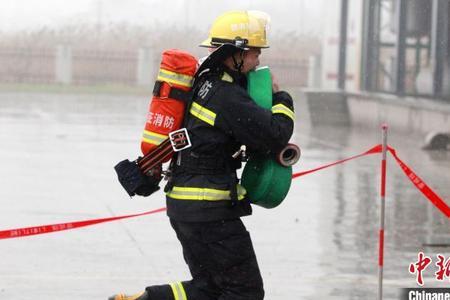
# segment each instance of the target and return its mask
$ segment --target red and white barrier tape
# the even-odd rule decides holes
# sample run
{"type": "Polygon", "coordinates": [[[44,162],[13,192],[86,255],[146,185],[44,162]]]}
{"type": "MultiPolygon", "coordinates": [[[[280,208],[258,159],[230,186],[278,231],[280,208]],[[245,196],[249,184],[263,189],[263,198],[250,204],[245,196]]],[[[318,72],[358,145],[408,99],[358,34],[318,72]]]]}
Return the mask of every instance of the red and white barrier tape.
{"type": "Polygon", "coordinates": [[[166,207],[157,209],[141,213],[134,214],[121,216],[87,220],[65,223],[45,225],[13,229],[0,231],[0,239],[5,239],[22,237],[55,232],[79,228],[97,224],[141,216],[158,213],[161,212],[166,211],[166,207]]]}
{"type": "MultiPolygon", "coordinates": [[[[165,211],[165,207],[141,213],[121,216],[89,220],[47,225],[21,228],[0,231],[0,239],[6,239],[22,237],[68,230],[107,222],[153,214],[165,211]]],[[[389,152],[393,155],[395,159],[406,175],[410,180],[424,195],[432,203],[445,215],[450,218],[450,207],[418,176],[400,159],[396,153],[395,149],[388,147],[389,152]]],[[[293,174],[292,178],[296,178],[333,166],[361,157],[372,154],[381,153],[382,147],[381,145],[377,145],[372,148],[360,154],[344,159],[313,169],[293,174]]]]}
{"type": "Polygon", "coordinates": [[[391,153],[398,164],[408,178],[419,191],[431,202],[446,216],[450,219],[450,208],[441,197],[436,194],[417,174],[398,157],[396,150],[391,147],[388,147],[389,152],[391,153]]]}
{"type": "Polygon", "coordinates": [[[364,156],[377,153],[381,153],[382,147],[381,149],[381,144],[379,144],[368,150],[360,154],[344,159],[313,169],[296,173],[295,172],[292,176],[293,179],[299,177],[327,168],[333,166],[344,163],[345,162],[364,156]]]}
{"type": "MultiPolygon", "coordinates": [[[[450,219],[450,208],[441,197],[434,192],[414,171],[399,158],[394,148],[388,146],[388,150],[393,156],[396,161],[407,177],[422,194],[434,205],[446,216],[450,219]]],[[[368,150],[360,154],[332,163],[313,169],[293,174],[293,178],[295,178],[311,173],[333,166],[364,156],[377,153],[381,153],[382,149],[381,143],[368,150]]],[[[385,186],[381,186],[383,193],[384,193],[385,186]]]]}

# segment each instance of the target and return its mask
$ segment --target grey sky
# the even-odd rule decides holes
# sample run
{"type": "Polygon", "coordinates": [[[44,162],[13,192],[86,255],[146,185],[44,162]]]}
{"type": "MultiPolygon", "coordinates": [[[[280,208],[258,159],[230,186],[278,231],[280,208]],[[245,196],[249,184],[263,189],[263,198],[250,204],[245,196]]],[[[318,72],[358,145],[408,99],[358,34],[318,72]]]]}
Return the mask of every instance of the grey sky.
{"type": "Polygon", "coordinates": [[[100,19],[103,24],[125,21],[131,23],[145,25],[161,24],[174,25],[183,27],[187,25],[196,27],[200,29],[207,28],[218,14],[228,10],[237,9],[256,9],[268,12],[272,18],[272,31],[294,31],[303,33],[308,32],[321,33],[321,16],[322,0],[194,0],[79,0],[73,1],[51,0],[3,0],[0,9],[0,29],[6,31],[45,27],[56,27],[61,25],[82,22],[97,23],[100,19]]]}

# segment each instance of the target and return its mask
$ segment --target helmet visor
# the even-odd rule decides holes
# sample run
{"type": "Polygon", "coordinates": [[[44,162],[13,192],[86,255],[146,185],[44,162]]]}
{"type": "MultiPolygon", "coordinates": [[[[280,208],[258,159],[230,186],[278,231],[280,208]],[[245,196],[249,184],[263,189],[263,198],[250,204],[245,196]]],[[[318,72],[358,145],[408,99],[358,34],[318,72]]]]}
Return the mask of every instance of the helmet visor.
{"type": "Polygon", "coordinates": [[[248,26],[250,40],[253,40],[255,44],[255,47],[265,48],[269,47],[267,37],[267,32],[268,32],[271,20],[269,15],[265,12],[254,10],[250,10],[252,11],[248,11],[249,23],[249,28],[248,26]]]}

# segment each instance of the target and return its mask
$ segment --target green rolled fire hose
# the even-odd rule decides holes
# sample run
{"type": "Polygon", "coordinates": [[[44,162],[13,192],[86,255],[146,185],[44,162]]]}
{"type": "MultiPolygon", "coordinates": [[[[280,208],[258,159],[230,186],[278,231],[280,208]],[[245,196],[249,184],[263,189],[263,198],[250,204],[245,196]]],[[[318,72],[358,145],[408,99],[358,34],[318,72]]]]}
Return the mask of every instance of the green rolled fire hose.
{"type": "MultiPolygon", "coordinates": [[[[292,166],[286,167],[279,164],[273,157],[261,156],[251,156],[245,166],[242,174],[241,183],[246,190],[251,203],[260,206],[267,208],[274,208],[282,203],[289,191],[292,179],[292,166]]],[[[272,106],[272,81],[270,71],[268,67],[262,67],[248,73],[248,91],[253,100],[262,107],[270,110],[272,106]]]]}

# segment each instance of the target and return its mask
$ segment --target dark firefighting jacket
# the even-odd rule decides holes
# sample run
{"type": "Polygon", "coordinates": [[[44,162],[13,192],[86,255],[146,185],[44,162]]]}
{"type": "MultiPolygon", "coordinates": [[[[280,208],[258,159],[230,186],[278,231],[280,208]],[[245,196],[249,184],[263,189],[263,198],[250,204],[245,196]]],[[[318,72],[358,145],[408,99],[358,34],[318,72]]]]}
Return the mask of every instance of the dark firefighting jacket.
{"type": "Polygon", "coordinates": [[[287,92],[278,92],[273,95],[273,106],[271,111],[260,107],[251,99],[246,89],[247,82],[246,77],[238,72],[234,72],[223,67],[206,74],[195,82],[193,99],[185,119],[185,125],[188,130],[191,141],[192,147],[179,152],[173,160],[172,169],[172,176],[166,188],[167,208],[167,215],[176,221],[197,222],[221,220],[235,218],[251,214],[250,202],[246,197],[244,188],[238,184],[236,172],[241,166],[241,159],[232,157],[239,150],[241,145],[245,145],[249,155],[257,153],[268,155],[277,153],[288,143],[293,131],[294,120],[293,101],[287,92]]]}

